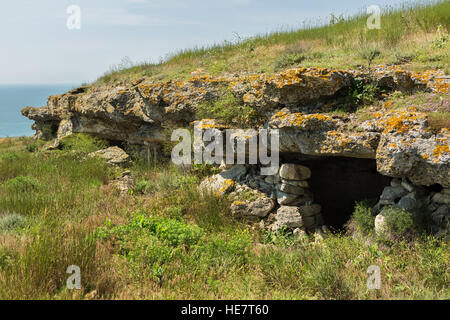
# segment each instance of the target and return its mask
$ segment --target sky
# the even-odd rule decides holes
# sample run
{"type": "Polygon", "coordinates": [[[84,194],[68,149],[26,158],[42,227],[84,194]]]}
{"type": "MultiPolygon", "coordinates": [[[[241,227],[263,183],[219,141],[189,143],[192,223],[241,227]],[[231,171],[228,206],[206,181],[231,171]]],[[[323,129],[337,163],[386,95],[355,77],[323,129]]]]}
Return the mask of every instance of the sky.
{"type": "Polygon", "coordinates": [[[360,12],[371,5],[396,5],[406,2],[402,0],[277,0],[77,0],[2,0],[0,4],[0,84],[46,84],[79,83],[94,81],[112,66],[119,64],[124,57],[129,57],[133,62],[148,61],[156,62],[167,55],[181,49],[218,43],[225,40],[232,41],[239,37],[243,38],[258,34],[284,29],[299,28],[306,22],[318,22],[328,20],[331,13],[349,15],[360,12]],[[71,14],[66,11],[71,4],[80,7],[80,29],[71,29],[66,26],[71,14]]]}

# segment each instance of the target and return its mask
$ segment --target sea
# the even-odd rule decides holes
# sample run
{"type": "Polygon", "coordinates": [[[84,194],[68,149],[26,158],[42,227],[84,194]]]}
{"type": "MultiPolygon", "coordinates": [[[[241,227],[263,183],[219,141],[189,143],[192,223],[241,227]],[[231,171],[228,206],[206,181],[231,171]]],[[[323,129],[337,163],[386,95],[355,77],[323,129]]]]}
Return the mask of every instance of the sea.
{"type": "Polygon", "coordinates": [[[0,85],[0,137],[9,137],[30,136],[35,132],[31,129],[32,121],[21,115],[20,110],[25,107],[28,106],[38,107],[46,105],[48,96],[63,93],[80,85],[78,84],[40,84],[32,85],[29,84],[25,85],[0,85]]]}

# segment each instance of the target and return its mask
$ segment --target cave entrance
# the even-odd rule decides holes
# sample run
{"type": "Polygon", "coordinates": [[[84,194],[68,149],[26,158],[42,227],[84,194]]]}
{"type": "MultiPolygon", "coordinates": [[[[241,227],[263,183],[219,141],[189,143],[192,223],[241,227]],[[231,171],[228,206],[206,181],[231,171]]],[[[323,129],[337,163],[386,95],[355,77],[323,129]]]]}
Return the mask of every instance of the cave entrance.
{"type": "Polygon", "coordinates": [[[377,172],[376,167],[376,161],[372,159],[365,159],[338,157],[328,157],[300,158],[293,155],[284,155],[281,159],[286,162],[301,164],[307,166],[311,169],[312,175],[309,180],[310,188],[314,196],[314,203],[321,204],[324,224],[337,231],[343,230],[345,224],[350,218],[354,210],[355,203],[362,200],[378,200],[384,188],[390,184],[391,178],[384,176],[377,172]]]}

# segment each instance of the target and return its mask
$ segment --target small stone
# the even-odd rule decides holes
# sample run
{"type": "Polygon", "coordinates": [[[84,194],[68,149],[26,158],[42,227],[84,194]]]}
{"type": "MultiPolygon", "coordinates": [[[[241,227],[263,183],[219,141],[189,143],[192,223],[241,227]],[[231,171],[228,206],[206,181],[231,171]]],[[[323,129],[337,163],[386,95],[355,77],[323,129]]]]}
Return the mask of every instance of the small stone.
{"type": "Polygon", "coordinates": [[[403,196],[397,204],[398,207],[403,209],[406,211],[410,211],[414,210],[417,206],[417,202],[415,199],[408,196],[405,196],[404,198],[403,196]]]}
{"type": "Polygon", "coordinates": [[[391,183],[390,183],[392,187],[395,187],[400,186],[402,181],[399,179],[395,179],[391,180],[391,183]]]}
{"type": "Polygon", "coordinates": [[[300,206],[298,207],[305,205],[312,205],[313,201],[314,201],[313,198],[312,193],[308,192],[305,192],[305,195],[301,196],[300,196],[291,203],[291,205],[296,206],[300,206]]]}
{"type": "Polygon", "coordinates": [[[432,201],[438,203],[450,205],[450,195],[448,194],[442,193],[438,193],[433,196],[432,201]]]}
{"type": "Polygon", "coordinates": [[[248,201],[237,201],[233,202],[230,208],[234,215],[240,215],[248,217],[256,217],[263,218],[267,216],[271,212],[275,206],[275,204],[271,198],[263,197],[250,202],[248,201]]]}
{"type": "Polygon", "coordinates": [[[409,192],[413,192],[415,189],[414,185],[410,184],[408,181],[404,180],[401,184],[401,186],[407,190],[409,192]]]}
{"type": "Polygon", "coordinates": [[[305,191],[304,189],[300,187],[287,184],[281,184],[280,188],[280,192],[281,191],[285,193],[288,193],[298,195],[302,195],[306,192],[305,191]]]}
{"type": "Polygon", "coordinates": [[[375,219],[375,231],[377,235],[382,235],[386,230],[386,219],[382,214],[378,214],[375,219]]]}
{"type": "Polygon", "coordinates": [[[450,217],[450,213],[449,208],[446,204],[442,205],[435,211],[431,214],[431,218],[434,223],[438,225],[443,225],[444,227],[446,226],[446,222],[448,221],[450,217]]]}
{"type": "Polygon", "coordinates": [[[279,191],[277,193],[277,202],[281,205],[287,205],[293,202],[297,199],[298,196],[296,195],[286,193],[279,191]]]}
{"type": "Polygon", "coordinates": [[[306,180],[310,178],[311,177],[311,173],[310,169],[304,166],[296,164],[283,164],[280,169],[280,177],[284,179],[291,180],[306,180]]]}
{"type": "Polygon", "coordinates": [[[89,154],[88,157],[98,157],[106,160],[108,164],[117,165],[121,165],[126,164],[129,160],[129,155],[122,149],[116,146],[115,146],[104,149],[89,154]]]}
{"type": "Polygon", "coordinates": [[[407,190],[400,185],[399,186],[393,187],[385,187],[382,194],[380,198],[382,200],[388,200],[393,201],[407,194],[408,193],[407,190]]]}
{"type": "Polygon", "coordinates": [[[298,207],[286,206],[281,206],[277,211],[276,217],[276,221],[273,227],[274,230],[278,230],[283,227],[292,228],[298,228],[303,227],[303,219],[300,212],[298,207]]]}
{"type": "Polygon", "coordinates": [[[286,184],[290,185],[304,188],[308,188],[309,186],[308,182],[307,181],[303,181],[291,180],[281,179],[282,184],[286,184]]]}

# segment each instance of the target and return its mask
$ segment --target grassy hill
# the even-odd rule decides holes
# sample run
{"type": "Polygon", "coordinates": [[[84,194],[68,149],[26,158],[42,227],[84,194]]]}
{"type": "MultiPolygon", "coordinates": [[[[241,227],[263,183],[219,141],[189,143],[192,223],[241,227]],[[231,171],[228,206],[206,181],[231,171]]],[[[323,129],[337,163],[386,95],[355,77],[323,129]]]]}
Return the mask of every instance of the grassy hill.
{"type": "Polygon", "coordinates": [[[449,59],[450,1],[423,1],[404,5],[398,8],[388,7],[382,9],[381,29],[368,29],[366,24],[369,15],[362,13],[352,17],[332,16],[328,25],[317,26],[313,25],[297,30],[259,35],[246,39],[238,39],[232,43],[228,41],[208,47],[198,47],[182,50],[157,63],[133,64],[125,59],[120,65],[114,66],[98,80],[95,84],[110,83],[120,80],[148,77],[155,81],[182,80],[191,77],[193,73],[205,73],[213,75],[238,72],[269,73],[295,66],[309,67],[348,68],[353,69],[371,64],[401,64],[412,70],[442,69],[449,74],[449,59]]]}

